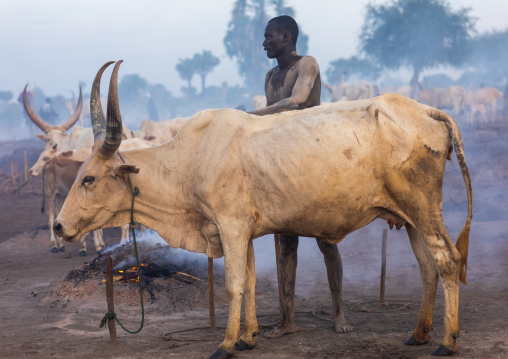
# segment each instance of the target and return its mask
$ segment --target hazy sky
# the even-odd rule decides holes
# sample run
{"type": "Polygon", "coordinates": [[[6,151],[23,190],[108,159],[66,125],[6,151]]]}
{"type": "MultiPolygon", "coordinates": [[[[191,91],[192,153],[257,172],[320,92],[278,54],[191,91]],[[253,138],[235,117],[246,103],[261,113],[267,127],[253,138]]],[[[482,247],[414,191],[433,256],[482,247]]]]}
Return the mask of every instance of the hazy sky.
{"type": "MultiPolygon", "coordinates": [[[[205,49],[221,59],[221,64],[207,77],[207,85],[219,85],[225,80],[231,85],[241,83],[236,64],[227,57],[223,43],[235,0],[187,0],[183,1],[157,0],[134,1],[130,0],[0,0],[0,91],[11,90],[17,95],[26,84],[41,86],[47,95],[69,95],[69,90],[76,91],[79,79],[87,83],[85,91],[89,92],[93,77],[102,64],[110,60],[124,59],[120,72],[120,78],[127,74],[137,73],[152,84],[161,83],[176,95],[180,95],[179,89],[186,84],[177,74],[175,66],[179,58],[186,58],[205,49]]],[[[309,37],[309,54],[315,56],[324,74],[330,62],[340,57],[348,57],[356,53],[358,45],[357,39],[363,20],[364,10],[368,0],[286,0],[286,4],[296,9],[296,19],[300,27],[309,37]]],[[[507,28],[506,16],[507,4],[498,0],[451,0],[452,8],[473,7],[472,15],[478,17],[477,28],[480,32],[495,29],[507,28]]],[[[199,88],[199,79],[195,77],[192,84],[199,88]]],[[[260,32],[258,41],[260,47],[264,36],[260,32]]]]}

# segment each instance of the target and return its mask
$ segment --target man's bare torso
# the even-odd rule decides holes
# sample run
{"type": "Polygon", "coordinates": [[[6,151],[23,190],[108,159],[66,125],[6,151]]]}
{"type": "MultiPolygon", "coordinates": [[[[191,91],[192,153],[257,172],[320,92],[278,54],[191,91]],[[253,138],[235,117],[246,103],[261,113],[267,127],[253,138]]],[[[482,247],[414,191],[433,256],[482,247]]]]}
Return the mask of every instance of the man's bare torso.
{"type": "MultiPolygon", "coordinates": [[[[267,73],[265,90],[267,101],[267,106],[272,105],[282,100],[289,98],[294,95],[293,91],[297,81],[300,76],[305,76],[311,71],[308,71],[308,67],[313,66],[317,66],[315,59],[309,56],[304,56],[299,59],[291,66],[284,70],[279,70],[278,66],[271,69],[267,73]]],[[[321,82],[318,68],[317,76],[315,78],[314,82],[307,86],[312,86],[307,99],[297,107],[299,109],[303,109],[315,106],[320,105],[321,82]]]]}

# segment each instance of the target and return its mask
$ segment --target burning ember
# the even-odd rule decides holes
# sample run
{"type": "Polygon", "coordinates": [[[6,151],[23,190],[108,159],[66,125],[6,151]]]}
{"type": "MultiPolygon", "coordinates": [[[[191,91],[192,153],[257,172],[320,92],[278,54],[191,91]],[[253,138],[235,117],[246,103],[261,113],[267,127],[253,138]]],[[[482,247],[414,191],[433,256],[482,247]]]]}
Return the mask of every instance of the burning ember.
{"type": "MultiPolygon", "coordinates": [[[[185,283],[190,284],[194,283],[196,281],[201,281],[201,279],[180,271],[172,271],[153,262],[151,263],[141,263],[140,268],[140,273],[141,279],[146,281],[147,279],[156,277],[161,278],[165,278],[170,277],[185,283]]],[[[124,283],[131,283],[139,281],[138,272],[138,266],[133,266],[135,267],[115,271],[113,277],[113,281],[118,281],[124,283]]],[[[102,283],[106,282],[105,278],[102,283]]]]}

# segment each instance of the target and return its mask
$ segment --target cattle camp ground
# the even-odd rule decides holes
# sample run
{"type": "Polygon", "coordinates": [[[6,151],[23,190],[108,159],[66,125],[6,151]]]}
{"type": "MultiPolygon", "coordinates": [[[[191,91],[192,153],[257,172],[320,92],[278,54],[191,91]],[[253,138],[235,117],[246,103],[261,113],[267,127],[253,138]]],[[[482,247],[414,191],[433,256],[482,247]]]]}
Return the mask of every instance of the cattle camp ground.
{"type": "MultiPolygon", "coordinates": [[[[210,330],[206,256],[169,248],[150,230],[138,234],[141,260],[163,266],[169,271],[144,282],[145,321],[143,330],[134,336],[117,327],[119,346],[110,345],[108,329],[99,329],[99,324],[107,309],[104,279],[104,262],[108,253],[127,270],[131,268],[134,250],[132,245],[119,246],[120,228],[105,229],[103,239],[109,249],[100,256],[96,254],[90,238],[87,257],[79,256],[79,244],[69,244],[66,258],[64,252],[51,253],[47,217],[41,213],[42,185],[40,177],[31,178],[22,188],[26,169],[36,161],[44,146],[41,140],[35,139],[0,142],[0,283],[2,287],[0,305],[0,358],[200,358],[207,357],[223,338],[228,309],[224,283],[224,269],[222,260],[214,260],[214,277],[216,330],[210,330]]],[[[269,341],[260,334],[258,347],[248,352],[237,352],[237,358],[426,358],[442,337],[443,293],[439,285],[434,313],[434,328],[429,345],[410,347],[403,344],[414,328],[418,314],[421,284],[418,266],[404,229],[388,230],[385,298],[390,308],[379,308],[382,231],[389,226],[383,220],[378,220],[348,236],[339,245],[344,267],[344,297],[347,321],[356,328],[352,333],[336,334],[330,319],[331,303],[323,260],[314,239],[301,239],[296,288],[297,333],[269,341]]],[[[469,123],[464,115],[457,117],[462,133],[467,162],[472,177],[474,206],[469,249],[468,286],[460,285],[459,323],[460,331],[458,358],[506,358],[508,351],[508,331],[506,323],[508,316],[508,238],[508,121],[499,114],[496,123],[469,123]]],[[[279,316],[273,236],[265,236],[254,241],[256,260],[256,306],[261,334],[273,327],[279,316]]],[[[467,214],[466,193],[456,159],[446,166],[443,193],[444,222],[452,238],[456,239],[467,214]]],[[[137,283],[120,280],[115,282],[115,311],[128,330],[139,328],[141,317],[137,283]]]]}

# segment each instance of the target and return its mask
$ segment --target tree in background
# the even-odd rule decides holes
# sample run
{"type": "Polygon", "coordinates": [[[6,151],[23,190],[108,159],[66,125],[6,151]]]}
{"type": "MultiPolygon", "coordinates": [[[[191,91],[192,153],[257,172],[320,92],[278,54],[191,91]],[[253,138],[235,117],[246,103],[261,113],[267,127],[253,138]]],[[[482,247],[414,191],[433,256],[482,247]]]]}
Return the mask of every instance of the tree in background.
{"type": "Polygon", "coordinates": [[[332,85],[336,84],[340,82],[344,73],[346,76],[345,80],[349,82],[353,78],[357,80],[359,79],[363,79],[374,82],[379,78],[381,72],[380,67],[373,63],[368,59],[353,56],[347,59],[341,58],[331,62],[326,72],[327,80],[332,85]]]}
{"type": "Polygon", "coordinates": [[[118,86],[119,97],[124,101],[128,103],[137,101],[139,97],[144,95],[147,91],[148,86],[148,82],[137,74],[130,75],[125,75],[121,80],[118,86]]]}
{"type": "Polygon", "coordinates": [[[205,81],[206,77],[220,62],[219,58],[213,55],[211,51],[203,50],[202,54],[196,53],[192,59],[196,75],[197,73],[201,78],[201,93],[204,93],[205,87],[205,81]]]}
{"type": "Polygon", "coordinates": [[[386,69],[397,69],[404,65],[412,68],[413,74],[410,83],[414,90],[422,70],[431,68],[444,64],[459,66],[464,62],[470,35],[475,29],[475,19],[469,15],[471,8],[463,8],[455,12],[451,8],[448,2],[444,0],[396,0],[387,5],[368,4],[366,13],[360,36],[361,50],[368,57],[386,69]]]}
{"type": "Polygon", "coordinates": [[[10,91],[0,91],[0,101],[6,102],[10,101],[13,97],[13,93],[10,91]]]}
{"type": "Polygon", "coordinates": [[[194,66],[194,61],[190,58],[186,59],[179,59],[179,61],[175,67],[180,77],[185,81],[187,81],[188,86],[186,91],[182,90],[185,94],[194,94],[195,90],[192,86],[191,81],[195,74],[196,70],[194,66]]]}
{"type": "MultiPolygon", "coordinates": [[[[264,93],[264,82],[266,73],[273,64],[266,56],[265,52],[262,46],[264,30],[268,21],[275,16],[284,15],[295,16],[295,11],[290,7],[284,6],[284,0],[237,0],[232,11],[232,18],[228,25],[228,30],[224,40],[227,54],[231,59],[236,59],[238,66],[238,71],[244,80],[244,84],[253,94],[264,93]]],[[[308,36],[303,33],[299,23],[299,35],[297,45],[297,51],[301,56],[307,53],[308,36]]]]}

